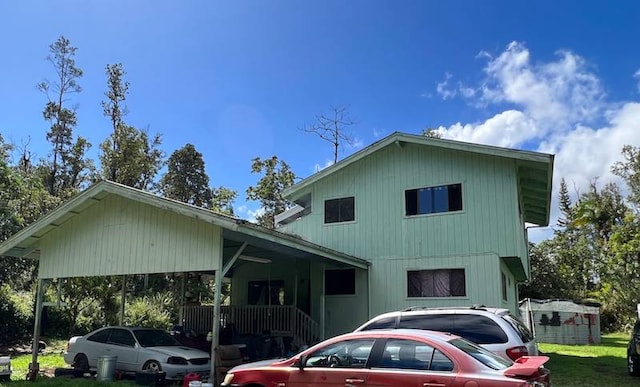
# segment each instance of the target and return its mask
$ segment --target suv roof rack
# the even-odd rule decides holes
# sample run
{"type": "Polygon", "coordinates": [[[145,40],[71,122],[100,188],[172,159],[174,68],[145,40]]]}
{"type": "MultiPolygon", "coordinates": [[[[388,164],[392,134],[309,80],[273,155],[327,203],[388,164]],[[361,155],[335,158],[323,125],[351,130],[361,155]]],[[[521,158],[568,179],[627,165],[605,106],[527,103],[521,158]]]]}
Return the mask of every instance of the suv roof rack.
{"type": "Polygon", "coordinates": [[[426,310],[470,310],[468,309],[475,310],[487,310],[486,306],[482,304],[475,304],[469,307],[465,306],[447,307],[434,307],[418,306],[414,306],[401,310],[401,312],[419,311],[426,310]]]}

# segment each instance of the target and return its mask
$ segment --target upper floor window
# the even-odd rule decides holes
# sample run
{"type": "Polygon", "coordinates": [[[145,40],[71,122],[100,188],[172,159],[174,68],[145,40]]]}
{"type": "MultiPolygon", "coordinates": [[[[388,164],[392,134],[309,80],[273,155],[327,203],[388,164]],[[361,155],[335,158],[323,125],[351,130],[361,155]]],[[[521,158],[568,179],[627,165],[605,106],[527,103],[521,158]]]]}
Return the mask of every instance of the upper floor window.
{"type": "Polygon", "coordinates": [[[446,185],[406,190],[405,195],[406,216],[456,211],[462,211],[462,191],[461,184],[446,185]]]}
{"type": "Polygon", "coordinates": [[[325,215],[324,220],[325,224],[330,223],[346,222],[355,220],[355,197],[346,197],[337,199],[325,200],[325,215]]]}

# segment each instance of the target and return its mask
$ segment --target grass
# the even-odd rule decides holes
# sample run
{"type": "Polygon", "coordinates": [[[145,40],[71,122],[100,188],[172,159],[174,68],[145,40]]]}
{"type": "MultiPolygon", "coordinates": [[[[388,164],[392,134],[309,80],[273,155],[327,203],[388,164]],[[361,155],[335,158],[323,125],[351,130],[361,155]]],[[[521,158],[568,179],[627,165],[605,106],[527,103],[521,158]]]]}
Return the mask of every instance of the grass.
{"type": "Polygon", "coordinates": [[[618,387],[631,386],[639,386],[640,378],[628,376],[626,365],[626,346],[630,335],[618,333],[618,334],[603,335],[601,344],[588,346],[584,345],[564,345],[539,343],[540,350],[551,359],[546,365],[551,371],[551,380],[554,387],[567,387],[614,386],[618,387]]]}
{"type": "MultiPolygon", "coordinates": [[[[602,336],[602,343],[598,345],[587,346],[581,345],[563,345],[540,343],[540,350],[551,359],[546,365],[551,371],[552,383],[553,387],[591,387],[614,386],[619,387],[632,386],[637,387],[640,383],[640,378],[632,377],[627,374],[626,367],[626,346],[629,334],[611,334],[602,336]]],[[[26,376],[31,359],[31,355],[22,355],[11,359],[14,370],[11,383],[4,383],[0,382],[0,386],[14,387],[53,386],[77,387],[89,385],[107,385],[112,383],[101,383],[90,380],[39,377],[35,383],[25,381],[26,376]]],[[[53,369],[57,367],[66,367],[58,349],[54,349],[58,352],[39,355],[40,369],[53,369]]],[[[118,381],[117,386],[126,386],[135,384],[129,381],[118,381]]]]}

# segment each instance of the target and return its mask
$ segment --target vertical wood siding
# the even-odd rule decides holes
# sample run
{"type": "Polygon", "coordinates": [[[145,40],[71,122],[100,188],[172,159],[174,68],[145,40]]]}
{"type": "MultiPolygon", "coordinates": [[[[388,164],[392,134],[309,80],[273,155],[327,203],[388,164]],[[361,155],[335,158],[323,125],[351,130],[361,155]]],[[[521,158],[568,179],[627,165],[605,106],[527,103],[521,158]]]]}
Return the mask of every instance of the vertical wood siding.
{"type": "Polygon", "coordinates": [[[443,299],[423,300],[418,303],[441,306],[483,303],[498,306],[502,304],[500,281],[500,256],[519,256],[528,268],[522,220],[518,201],[516,167],[513,160],[459,151],[446,150],[411,144],[389,146],[329,176],[311,188],[312,213],[285,226],[284,230],[298,234],[316,243],[372,261],[371,294],[372,314],[416,304],[416,300],[406,298],[406,268],[411,266],[419,269],[465,267],[467,278],[467,299],[443,299]],[[405,190],[460,183],[463,191],[463,212],[405,217],[405,190]],[[325,199],[355,195],[355,222],[324,225],[323,212],[325,199]]]}
{"type": "Polygon", "coordinates": [[[72,277],[93,275],[96,265],[99,265],[99,275],[115,275],[207,270],[215,269],[220,258],[221,229],[217,226],[148,205],[114,196],[109,196],[68,221],[47,235],[40,244],[42,252],[39,267],[40,278],[50,278],[61,277],[63,273],[72,273],[72,277]]]}

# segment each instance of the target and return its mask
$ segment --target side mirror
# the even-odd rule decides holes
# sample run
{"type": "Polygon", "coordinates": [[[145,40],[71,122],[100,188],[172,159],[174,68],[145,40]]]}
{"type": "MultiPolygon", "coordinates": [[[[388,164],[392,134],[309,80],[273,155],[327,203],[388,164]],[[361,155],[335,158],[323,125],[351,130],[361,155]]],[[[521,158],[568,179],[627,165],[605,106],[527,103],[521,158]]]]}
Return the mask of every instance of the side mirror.
{"type": "Polygon", "coordinates": [[[305,366],[307,361],[307,357],[306,355],[302,355],[297,361],[296,363],[297,367],[301,370],[303,370],[305,366]]]}

